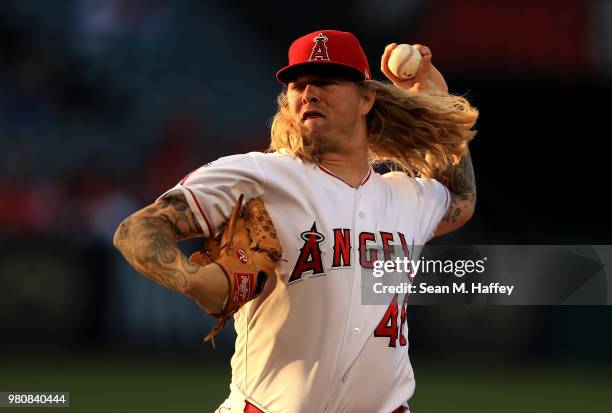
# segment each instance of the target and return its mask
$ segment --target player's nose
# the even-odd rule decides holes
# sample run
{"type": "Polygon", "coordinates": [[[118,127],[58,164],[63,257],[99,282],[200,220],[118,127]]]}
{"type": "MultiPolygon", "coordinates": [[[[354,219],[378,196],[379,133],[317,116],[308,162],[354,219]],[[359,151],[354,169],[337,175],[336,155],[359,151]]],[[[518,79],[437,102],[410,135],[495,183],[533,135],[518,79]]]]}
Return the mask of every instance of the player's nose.
{"type": "Polygon", "coordinates": [[[308,84],[305,88],[302,95],[302,102],[303,104],[314,103],[319,102],[318,88],[312,84],[308,84]]]}

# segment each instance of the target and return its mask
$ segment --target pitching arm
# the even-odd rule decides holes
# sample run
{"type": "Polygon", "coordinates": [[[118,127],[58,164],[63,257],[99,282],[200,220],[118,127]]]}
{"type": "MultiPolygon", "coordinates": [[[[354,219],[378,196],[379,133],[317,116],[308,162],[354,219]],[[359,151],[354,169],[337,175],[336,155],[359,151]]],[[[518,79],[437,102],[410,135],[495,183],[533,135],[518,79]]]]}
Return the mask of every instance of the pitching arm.
{"type": "Polygon", "coordinates": [[[468,153],[461,160],[458,164],[445,171],[439,172],[433,177],[445,185],[449,191],[451,196],[451,201],[446,213],[439,224],[433,236],[435,237],[449,233],[458,229],[470,220],[474,213],[476,202],[476,186],[474,170],[470,154],[468,149],[468,153]]]}

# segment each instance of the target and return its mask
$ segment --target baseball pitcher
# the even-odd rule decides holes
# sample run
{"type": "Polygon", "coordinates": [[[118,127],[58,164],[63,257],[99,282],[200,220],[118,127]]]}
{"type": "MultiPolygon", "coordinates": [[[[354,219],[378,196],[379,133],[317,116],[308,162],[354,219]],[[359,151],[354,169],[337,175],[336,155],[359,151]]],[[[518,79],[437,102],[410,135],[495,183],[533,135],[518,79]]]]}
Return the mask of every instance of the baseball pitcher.
{"type": "Polygon", "coordinates": [[[408,402],[416,385],[407,350],[409,342],[406,323],[407,297],[395,294],[386,306],[361,306],[360,274],[379,258],[369,246],[418,246],[435,237],[458,229],[473,216],[476,198],[474,175],[467,145],[472,138],[478,113],[466,99],[449,94],[444,79],[431,63],[432,53],[426,46],[414,45],[422,57],[415,76],[406,80],[393,75],[387,64],[395,44],[388,45],[381,58],[381,70],[393,84],[371,80],[367,58],[357,38],[351,33],[333,30],[319,30],[295,40],[289,48],[289,63],[275,74],[283,87],[278,97],[278,109],[271,127],[270,151],[227,156],[193,171],[149,206],[127,218],[117,230],[114,243],[132,265],[145,276],[170,289],[191,296],[198,305],[219,320],[206,339],[210,339],[233,316],[237,335],[229,396],[217,412],[342,412],[387,413],[408,411],[408,402]],[[180,253],[176,243],[195,236],[207,239],[202,251],[189,258],[180,253]],[[372,169],[373,162],[392,162],[396,171],[380,175],[372,169]]]}

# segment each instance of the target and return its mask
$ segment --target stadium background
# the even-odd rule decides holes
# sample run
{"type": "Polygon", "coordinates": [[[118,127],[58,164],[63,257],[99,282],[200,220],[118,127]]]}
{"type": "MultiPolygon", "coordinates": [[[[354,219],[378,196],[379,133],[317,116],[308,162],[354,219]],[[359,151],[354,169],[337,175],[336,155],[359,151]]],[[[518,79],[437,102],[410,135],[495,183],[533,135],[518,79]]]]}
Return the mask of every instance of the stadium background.
{"type": "MultiPolygon", "coordinates": [[[[112,247],[112,236],[121,219],[150,202],[194,168],[226,154],[265,149],[278,86],[273,73],[285,64],[287,47],[293,38],[321,27],[354,31],[361,39],[375,78],[382,79],[378,61],[386,43],[422,43],[432,47],[435,64],[446,77],[452,93],[466,94],[482,112],[472,149],[479,190],[478,211],[469,226],[436,242],[499,244],[611,244],[607,146],[612,75],[612,2],[604,0],[465,0],[258,2],[109,0],[4,1],[0,10],[0,391],[70,391],[73,411],[212,411],[228,394],[232,331],[227,328],[215,352],[199,339],[213,323],[193,303],[137,276],[112,247]]],[[[606,411],[610,404],[612,338],[610,306],[513,307],[418,307],[409,309],[410,351],[418,382],[413,411],[606,411]]]]}

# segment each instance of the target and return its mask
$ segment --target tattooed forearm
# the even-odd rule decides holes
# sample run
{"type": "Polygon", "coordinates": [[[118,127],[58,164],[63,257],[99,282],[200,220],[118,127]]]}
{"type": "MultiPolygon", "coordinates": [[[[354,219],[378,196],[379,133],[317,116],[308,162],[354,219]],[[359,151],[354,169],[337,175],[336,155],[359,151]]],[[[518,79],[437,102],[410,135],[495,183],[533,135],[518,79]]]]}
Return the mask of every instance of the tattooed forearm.
{"type": "Polygon", "coordinates": [[[171,196],[162,199],[149,207],[158,211],[159,215],[163,216],[171,225],[177,240],[182,240],[202,235],[202,230],[195,216],[184,198],[176,196],[171,196]]]}
{"type": "Polygon", "coordinates": [[[469,151],[458,164],[450,168],[446,171],[436,174],[435,178],[445,185],[451,193],[451,204],[442,220],[455,223],[464,211],[473,211],[476,203],[476,185],[474,171],[469,151]]]}
{"type": "Polygon", "coordinates": [[[475,196],[476,190],[476,185],[474,171],[470,153],[469,152],[462,158],[458,164],[453,166],[446,171],[440,172],[436,178],[445,185],[453,193],[461,196],[467,198],[475,196]]]}
{"type": "Polygon", "coordinates": [[[203,234],[200,227],[184,199],[177,197],[165,198],[127,218],[119,227],[115,233],[114,244],[134,268],[148,278],[162,285],[171,290],[183,292],[187,284],[187,277],[199,270],[199,266],[191,263],[185,255],[177,248],[177,241],[189,238],[203,234]]]}

